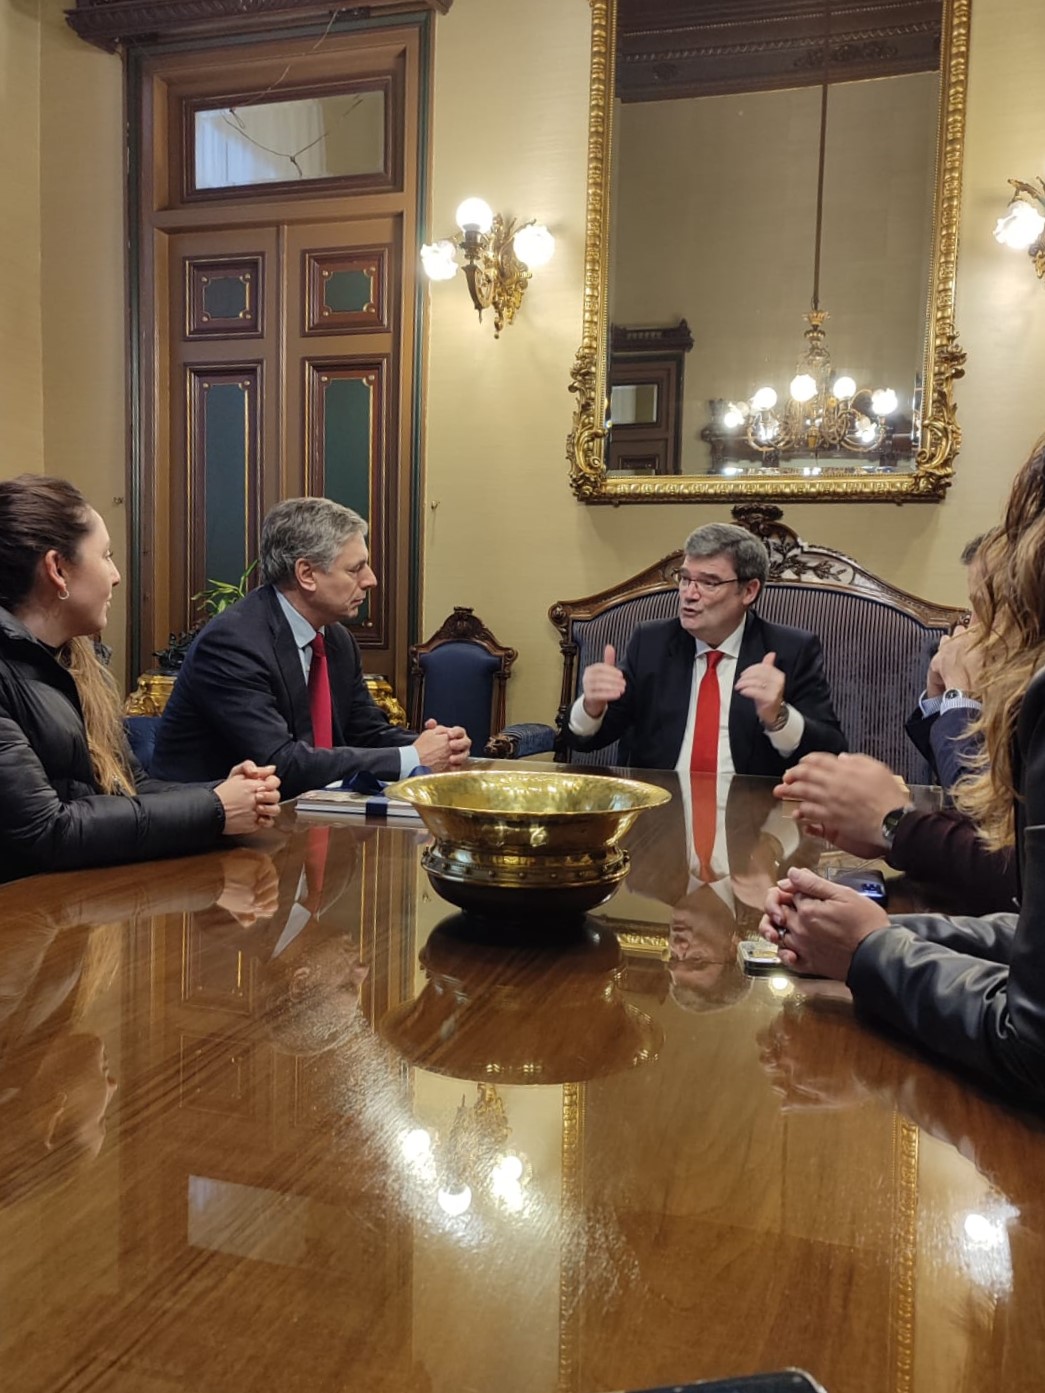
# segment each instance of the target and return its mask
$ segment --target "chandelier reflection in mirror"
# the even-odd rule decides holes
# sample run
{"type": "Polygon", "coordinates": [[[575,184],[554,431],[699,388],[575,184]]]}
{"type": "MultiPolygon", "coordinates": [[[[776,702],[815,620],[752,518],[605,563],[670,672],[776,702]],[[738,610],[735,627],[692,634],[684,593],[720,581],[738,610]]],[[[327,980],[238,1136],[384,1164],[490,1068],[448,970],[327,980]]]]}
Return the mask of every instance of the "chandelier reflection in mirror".
{"type": "Polygon", "coordinates": [[[526,1157],[507,1148],[511,1130],[502,1098],[493,1084],[477,1083],[477,1100],[470,1106],[463,1095],[445,1143],[425,1128],[415,1127],[403,1133],[400,1142],[403,1158],[417,1180],[434,1187],[437,1206],[451,1219],[465,1215],[480,1198],[491,1201],[512,1215],[525,1212],[531,1171],[526,1157]]]}
{"type": "Polygon", "coordinates": [[[1045,277],[1045,181],[1039,178],[1036,185],[1012,178],[1008,182],[1015,192],[1006,215],[995,224],[994,235],[998,242],[1015,250],[1026,251],[1033,263],[1039,280],[1045,277]]]}
{"type": "Polygon", "coordinates": [[[511,323],[519,309],[533,270],[547,264],[554,252],[554,238],[546,227],[532,219],[521,225],[494,212],[481,198],[467,198],[459,206],[455,214],[461,233],[460,240],[444,239],[421,247],[421,258],[425,273],[433,281],[450,280],[463,268],[470,296],[481,321],[483,311],[492,308],[494,316],[494,337],[498,338],[506,323],[511,323]]]}
{"type": "MultiPolygon", "coordinates": [[[[778,408],[779,395],[771,385],[760,386],[748,401],[712,401],[713,431],[734,439],[741,434],[762,457],[764,465],[779,468],[783,456],[797,454],[813,460],[802,472],[819,475],[822,456],[859,455],[888,469],[895,461],[892,418],[900,406],[896,392],[891,387],[861,388],[847,372],[834,376],[824,325],[830,314],[820,304],[820,277],[828,117],[830,42],[830,4],[825,2],[824,74],[821,91],[812,295],[805,333],[806,347],[797,363],[786,403],[778,408]]],[[[738,473],[738,468],[726,466],[722,473],[738,473]]]]}

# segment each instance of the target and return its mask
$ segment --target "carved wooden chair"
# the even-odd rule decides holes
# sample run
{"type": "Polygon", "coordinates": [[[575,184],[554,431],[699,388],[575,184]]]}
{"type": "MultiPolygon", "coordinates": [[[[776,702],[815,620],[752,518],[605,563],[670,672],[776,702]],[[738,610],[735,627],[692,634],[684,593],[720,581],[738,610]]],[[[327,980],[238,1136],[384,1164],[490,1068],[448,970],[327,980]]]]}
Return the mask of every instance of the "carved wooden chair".
{"type": "Polygon", "coordinates": [[[464,726],[471,737],[473,752],[481,753],[492,732],[502,730],[505,718],[505,686],[517,655],[516,650],[501,645],[470,607],[456,607],[430,639],[409,649],[410,726],[417,731],[429,717],[443,724],[464,726]]]}
{"type": "MultiPolygon", "coordinates": [[[[779,507],[734,508],[734,519],[764,539],[770,554],[769,579],[755,606],[765,619],[814,631],[820,637],[835,708],[852,751],[869,754],[885,762],[911,784],[933,781],[930,767],[905,734],[905,721],[922,691],[929,659],[941,637],[968,616],[964,610],[930,603],[890,585],[841,552],[805,543],[782,521],[779,507]]],[[[554,752],[556,759],[591,764],[613,764],[617,744],[589,753],[570,752],[561,734],[588,663],[601,660],[606,643],[622,654],[636,624],[677,614],[677,587],[668,575],[683,559],[679,550],[616,586],[591,596],[553,605],[548,614],[559,633],[564,670],[556,728],[532,725],[509,727],[491,740],[486,753],[503,758],[554,752]]]]}

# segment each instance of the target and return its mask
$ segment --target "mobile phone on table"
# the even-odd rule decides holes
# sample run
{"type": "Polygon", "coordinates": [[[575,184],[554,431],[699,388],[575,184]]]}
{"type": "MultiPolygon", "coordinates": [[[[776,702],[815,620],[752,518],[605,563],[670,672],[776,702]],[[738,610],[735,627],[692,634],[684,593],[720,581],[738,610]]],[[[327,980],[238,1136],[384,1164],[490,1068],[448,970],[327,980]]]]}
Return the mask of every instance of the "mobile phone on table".
{"type": "Polygon", "coordinates": [[[855,890],[860,894],[880,904],[885,904],[888,894],[885,878],[881,871],[873,868],[852,869],[841,867],[832,867],[827,870],[826,878],[837,884],[846,886],[855,890]]]}

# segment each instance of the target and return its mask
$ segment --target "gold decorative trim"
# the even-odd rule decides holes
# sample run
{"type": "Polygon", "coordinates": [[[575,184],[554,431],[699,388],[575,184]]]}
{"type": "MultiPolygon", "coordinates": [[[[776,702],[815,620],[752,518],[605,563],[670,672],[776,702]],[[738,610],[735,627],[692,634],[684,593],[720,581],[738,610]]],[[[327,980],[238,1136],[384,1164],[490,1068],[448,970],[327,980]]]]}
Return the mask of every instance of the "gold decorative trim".
{"type": "Polygon", "coordinates": [[[953,395],[953,382],[963,375],[966,356],[958,341],[954,311],[968,68],[970,0],[943,0],[940,118],[925,368],[926,402],[922,424],[922,444],[913,474],[886,477],[783,479],[767,475],[733,480],[696,475],[609,479],[605,459],[609,179],[615,58],[616,0],[589,0],[592,11],[587,203],[582,341],[575,359],[569,390],[577,396],[572,429],[566,443],[571,486],[578,500],[589,503],[708,501],[735,502],[743,498],[815,502],[874,501],[878,502],[939,501],[949,486],[961,438],[953,395]]]}
{"type": "Polygon", "coordinates": [[[583,1246],[580,1231],[584,1219],[582,1173],[583,1115],[581,1085],[569,1083],[562,1087],[562,1120],[560,1229],[559,1352],[558,1393],[576,1393],[579,1375],[581,1303],[580,1296],[583,1286],[583,1246]]]}
{"type": "Polygon", "coordinates": [[[892,1365],[895,1371],[893,1393],[910,1393],[912,1386],[914,1351],[914,1312],[916,1269],[919,1139],[919,1127],[907,1119],[897,1116],[894,1122],[896,1133],[894,1140],[894,1192],[898,1197],[899,1210],[895,1238],[893,1273],[894,1298],[892,1308],[895,1323],[891,1335],[893,1347],[892,1365]]]}

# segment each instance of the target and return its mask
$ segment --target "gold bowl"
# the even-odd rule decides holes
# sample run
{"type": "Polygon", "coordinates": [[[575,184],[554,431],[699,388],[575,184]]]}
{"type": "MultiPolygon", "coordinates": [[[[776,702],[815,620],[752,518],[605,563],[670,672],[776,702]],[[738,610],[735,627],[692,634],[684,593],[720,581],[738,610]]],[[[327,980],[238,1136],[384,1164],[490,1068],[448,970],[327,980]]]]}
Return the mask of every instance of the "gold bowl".
{"type": "Polygon", "coordinates": [[[642,811],[670,800],[668,791],[635,780],[584,773],[518,770],[504,771],[460,771],[420,776],[392,785],[387,794],[413,803],[435,842],[423,852],[422,862],[437,893],[463,909],[489,915],[561,914],[583,912],[607,900],[628,872],[628,854],[617,844],[642,811]]]}
{"type": "Polygon", "coordinates": [[[433,929],[419,957],[428,980],[416,999],[392,1008],[380,1021],[379,1032],[411,1065],[459,1079],[499,1084],[555,1084],[585,1081],[639,1067],[658,1057],[664,1034],[649,1016],[625,1000],[620,989],[622,954],[618,939],[609,929],[589,921],[550,952],[545,947],[488,943],[471,936],[468,915],[454,913],[433,929]]]}

